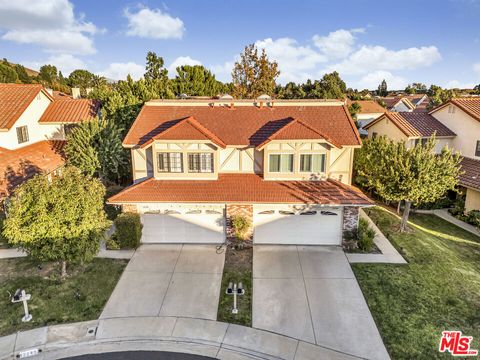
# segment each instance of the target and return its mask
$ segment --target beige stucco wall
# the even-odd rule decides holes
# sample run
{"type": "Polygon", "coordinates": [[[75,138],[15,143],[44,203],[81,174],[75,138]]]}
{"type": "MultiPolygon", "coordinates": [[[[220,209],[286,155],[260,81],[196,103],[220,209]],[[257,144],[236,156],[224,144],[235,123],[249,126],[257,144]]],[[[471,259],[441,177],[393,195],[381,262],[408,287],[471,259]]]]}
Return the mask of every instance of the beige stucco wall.
{"type": "Polygon", "coordinates": [[[11,150],[16,149],[41,141],[49,139],[63,139],[63,131],[61,125],[43,125],[38,122],[39,120],[51,101],[46,95],[40,92],[40,99],[35,98],[9,131],[4,132],[0,130],[0,146],[11,150]],[[16,128],[27,125],[28,131],[29,141],[19,144],[18,143],[16,128]]]}
{"type": "Polygon", "coordinates": [[[475,190],[471,189],[468,188],[466,192],[465,211],[467,212],[473,210],[480,210],[480,191],[475,190]]]}
{"type": "Polygon", "coordinates": [[[431,114],[455,133],[457,135],[452,142],[454,149],[461,152],[463,156],[464,156],[476,159],[480,159],[480,157],[476,157],[475,154],[476,142],[480,140],[480,122],[472,118],[459,108],[455,106],[455,113],[449,113],[448,111],[450,106],[454,106],[454,105],[449,105],[431,114]]]}
{"type": "Polygon", "coordinates": [[[377,136],[386,136],[391,139],[398,142],[401,141],[406,141],[408,138],[402,131],[398,129],[398,127],[387,118],[385,117],[373,125],[368,128],[368,137],[370,140],[373,136],[373,133],[377,133],[377,136]]]}

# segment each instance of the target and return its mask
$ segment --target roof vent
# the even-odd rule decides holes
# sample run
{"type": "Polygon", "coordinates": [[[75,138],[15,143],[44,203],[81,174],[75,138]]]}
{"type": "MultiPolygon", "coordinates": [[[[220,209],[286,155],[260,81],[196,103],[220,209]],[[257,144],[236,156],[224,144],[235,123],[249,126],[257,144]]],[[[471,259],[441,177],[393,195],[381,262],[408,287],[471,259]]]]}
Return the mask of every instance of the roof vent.
{"type": "Polygon", "coordinates": [[[267,94],[263,94],[261,95],[256,99],[261,100],[271,100],[271,96],[270,96],[267,94]]]}
{"type": "Polygon", "coordinates": [[[224,94],[218,99],[223,100],[232,100],[234,99],[233,96],[232,96],[228,94],[224,94]]]}
{"type": "Polygon", "coordinates": [[[178,98],[181,99],[188,99],[189,97],[187,94],[183,93],[179,95],[178,98]]]}

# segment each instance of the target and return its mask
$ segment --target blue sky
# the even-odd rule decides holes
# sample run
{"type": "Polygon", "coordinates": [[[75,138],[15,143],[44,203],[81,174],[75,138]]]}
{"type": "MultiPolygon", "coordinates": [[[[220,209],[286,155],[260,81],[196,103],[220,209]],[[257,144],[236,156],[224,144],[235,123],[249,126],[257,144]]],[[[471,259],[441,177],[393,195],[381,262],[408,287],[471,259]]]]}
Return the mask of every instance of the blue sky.
{"type": "Polygon", "coordinates": [[[341,1],[235,1],[231,0],[219,1],[178,0],[174,1],[54,0],[0,0],[0,56],[36,69],[45,62],[55,64],[66,74],[77,68],[86,68],[93,72],[117,79],[124,78],[128,72],[136,78],[142,76],[146,52],[152,50],[165,59],[166,66],[172,69],[181,64],[201,64],[213,70],[219,80],[228,81],[234,61],[245,45],[253,43],[266,49],[270,57],[278,61],[281,72],[279,82],[284,83],[289,81],[304,82],[307,78],[318,79],[326,72],[337,70],[350,88],[375,88],[384,77],[391,88],[402,88],[407,84],[415,81],[446,86],[470,87],[480,83],[480,0],[404,1],[373,1],[363,0],[341,1]]]}

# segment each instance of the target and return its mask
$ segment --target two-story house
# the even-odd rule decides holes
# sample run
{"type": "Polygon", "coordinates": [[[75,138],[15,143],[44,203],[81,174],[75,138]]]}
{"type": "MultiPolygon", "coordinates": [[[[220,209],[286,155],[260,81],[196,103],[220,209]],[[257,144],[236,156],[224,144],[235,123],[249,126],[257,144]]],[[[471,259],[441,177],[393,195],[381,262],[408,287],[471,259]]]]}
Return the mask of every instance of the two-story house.
{"type": "Polygon", "coordinates": [[[461,163],[464,174],[460,176],[459,183],[465,190],[466,197],[465,210],[468,211],[480,209],[480,98],[456,98],[434,109],[428,113],[404,112],[396,113],[387,113],[366,126],[370,138],[378,136],[385,136],[396,141],[406,141],[408,146],[413,146],[420,141],[426,141],[431,135],[436,134],[437,139],[436,152],[439,153],[443,147],[448,146],[461,153],[463,157],[461,163]]]}
{"type": "Polygon", "coordinates": [[[154,100],[145,104],[123,142],[124,147],[131,149],[134,184],[109,199],[109,203],[123,206],[123,211],[141,213],[144,225],[142,241],[160,243],[222,243],[231,233],[230,219],[234,215],[246,216],[252,223],[254,242],[264,244],[341,244],[343,231],[357,227],[359,207],[371,205],[370,200],[357,189],[351,186],[352,168],[354,149],[361,146],[360,137],[346,106],[340,101],[204,100],[154,100]]]}
{"type": "Polygon", "coordinates": [[[95,117],[99,110],[99,102],[88,99],[81,99],[75,100],[67,96],[54,96],[53,92],[46,89],[40,84],[0,84],[0,200],[8,196],[15,187],[35,174],[41,172],[49,173],[54,171],[65,163],[62,151],[66,134],[71,126],[83,120],[89,120],[95,117]]]}

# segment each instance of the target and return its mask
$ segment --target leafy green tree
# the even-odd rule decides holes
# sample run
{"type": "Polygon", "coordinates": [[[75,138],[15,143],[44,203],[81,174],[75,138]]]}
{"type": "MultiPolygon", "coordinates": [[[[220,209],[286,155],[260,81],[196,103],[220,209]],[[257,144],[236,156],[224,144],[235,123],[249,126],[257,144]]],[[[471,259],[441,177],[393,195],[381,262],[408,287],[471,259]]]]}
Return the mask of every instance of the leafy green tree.
{"type": "Polygon", "coordinates": [[[284,87],[280,86],[277,87],[277,97],[281,99],[302,99],[306,97],[306,94],[301,85],[297,85],[297,84],[293,82],[288,82],[284,87]]]}
{"type": "Polygon", "coordinates": [[[175,92],[177,95],[186,94],[190,96],[214,96],[220,93],[223,89],[223,84],[216,80],[215,76],[207,69],[203,66],[199,65],[189,66],[191,65],[184,65],[176,68],[177,75],[174,81],[175,85],[175,92]]]}
{"type": "Polygon", "coordinates": [[[476,94],[480,95],[480,84],[474,87],[475,94],[476,94]]]}
{"type": "Polygon", "coordinates": [[[349,112],[353,119],[356,119],[356,115],[361,111],[361,105],[357,102],[353,102],[348,108],[349,112]]]}
{"type": "Polygon", "coordinates": [[[45,85],[50,85],[50,86],[58,82],[58,72],[56,66],[52,65],[42,65],[44,66],[40,67],[39,74],[38,76],[40,81],[45,85]]]}
{"type": "Polygon", "coordinates": [[[19,64],[15,64],[14,67],[14,69],[17,74],[18,78],[21,83],[28,84],[32,81],[30,77],[27,73],[25,67],[19,64]]]}
{"type": "Polygon", "coordinates": [[[377,94],[380,96],[387,96],[388,94],[388,90],[387,83],[385,79],[384,78],[378,87],[377,94]]]}
{"type": "Polygon", "coordinates": [[[7,65],[3,62],[4,63],[0,63],[0,82],[3,83],[16,83],[18,80],[18,76],[15,70],[9,65],[7,65]]]}
{"type": "Polygon", "coordinates": [[[257,47],[253,44],[246,46],[243,52],[240,56],[240,60],[235,63],[232,73],[232,81],[234,85],[234,96],[237,98],[256,98],[262,94],[273,95],[275,91],[276,81],[280,73],[277,62],[269,60],[264,48],[259,55],[257,47]]]}
{"type": "Polygon", "coordinates": [[[50,178],[46,175],[38,175],[18,187],[8,206],[8,217],[5,221],[3,233],[10,243],[24,249],[31,257],[40,261],[57,261],[61,263],[61,275],[63,279],[67,274],[67,262],[80,262],[91,261],[99,250],[99,243],[108,224],[103,207],[105,189],[99,180],[84,175],[76,168],[65,168],[60,176],[50,178]]]}
{"type": "Polygon", "coordinates": [[[446,146],[439,155],[434,152],[436,140],[434,135],[424,145],[420,142],[412,148],[407,148],[405,142],[395,142],[384,137],[380,137],[372,140],[366,140],[358,152],[355,161],[355,168],[358,175],[358,181],[368,188],[373,190],[386,201],[405,201],[405,206],[401,223],[400,231],[406,231],[411,205],[435,201],[444,195],[449,190],[454,190],[457,184],[460,173],[460,155],[446,146]]]}
{"type": "Polygon", "coordinates": [[[334,72],[327,74],[323,76],[319,83],[319,91],[318,98],[327,99],[342,99],[345,97],[346,89],[346,85],[344,81],[340,77],[338,72],[334,71],[334,72]]]}
{"type": "Polygon", "coordinates": [[[456,94],[454,90],[448,89],[444,89],[439,86],[435,85],[432,84],[429,89],[428,88],[427,94],[429,97],[429,103],[427,107],[429,109],[431,109],[444,103],[448,101],[452,98],[456,96],[456,94]]]}
{"type": "Polygon", "coordinates": [[[95,75],[89,71],[87,70],[82,69],[79,69],[72,71],[69,76],[67,82],[70,87],[78,87],[82,89],[93,87],[93,81],[95,77],[95,75]]]}
{"type": "Polygon", "coordinates": [[[155,52],[149,51],[146,57],[146,71],[144,75],[145,80],[153,80],[168,81],[168,70],[164,68],[164,61],[162,57],[157,56],[155,52]]]}

